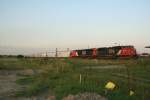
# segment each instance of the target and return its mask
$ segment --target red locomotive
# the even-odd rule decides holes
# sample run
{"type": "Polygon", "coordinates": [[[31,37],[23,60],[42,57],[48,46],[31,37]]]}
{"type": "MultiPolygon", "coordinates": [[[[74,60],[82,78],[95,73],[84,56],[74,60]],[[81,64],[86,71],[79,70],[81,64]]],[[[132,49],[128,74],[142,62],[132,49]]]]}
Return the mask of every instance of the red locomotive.
{"type": "Polygon", "coordinates": [[[134,46],[115,46],[113,47],[109,47],[97,48],[87,49],[75,50],[71,51],[70,56],[71,57],[75,57],[90,58],[128,58],[137,57],[136,48],[135,50],[134,46]]]}

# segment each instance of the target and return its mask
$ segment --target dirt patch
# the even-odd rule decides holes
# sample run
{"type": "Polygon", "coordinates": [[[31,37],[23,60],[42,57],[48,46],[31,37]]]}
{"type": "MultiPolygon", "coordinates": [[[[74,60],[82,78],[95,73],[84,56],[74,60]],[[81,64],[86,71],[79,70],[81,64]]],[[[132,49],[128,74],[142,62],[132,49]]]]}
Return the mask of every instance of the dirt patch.
{"type": "MultiPolygon", "coordinates": [[[[24,77],[24,76],[29,75],[34,75],[39,73],[42,71],[36,71],[31,69],[27,69],[25,70],[0,70],[0,100],[38,100],[40,99],[35,99],[32,97],[28,98],[20,97],[19,98],[15,97],[16,92],[19,91],[23,90],[25,87],[26,86],[16,84],[16,80],[17,80],[24,77]]],[[[45,99],[41,99],[39,100],[43,100],[45,99]]]]}
{"type": "Polygon", "coordinates": [[[116,73],[112,73],[113,76],[121,77],[122,78],[127,78],[125,79],[129,78],[135,81],[143,82],[146,83],[150,84],[150,80],[149,79],[141,78],[130,76],[124,74],[116,73]]]}
{"type": "MultiPolygon", "coordinates": [[[[27,75],[33,75],[41,73],[43,71],[36,71],[31,69],[27,69],[25,70],[0,70],[0,100],[56,100],[56,97],[52,95],[51,94],[50,92],[42,93],[36,96],[28,97],[16,97],[15,95],[17,91],[21,91],[25,89],[27,87],[23,85],[20,85],[16,84],[16,80],[17,80],[26,76],[27,75]]],[[[94,93],[82,93],[84,94],[70,95],[68,96],[63,98],[63,100],[107,100],[107,99],[98,94],[94,93]]]]}
{"type": "Polygon", "coordinates": [[[125,66],[121,65],[105,65],[103,66],[89,66],[84,68],[87,69],[109,69],[122,68],[127,68],[125,66]]]}
{"type": "Polygon", "coordinates": [[[4,99],[11,96],[15,95],[16,91],[20,90],[24,87],[22,87],[16,84],[16,80],[22,77],[18,76],[17,75],[17,71],[12,71],[4,70],[0,70],[0,99],[4,99]]]}
{"type": "Polygon", "coordinates": [[[75,95],[70,95],[68,96],[63,98],[63,100],[107,100],[107,99],[98,94],[94,93],[84,93],[75,95]]]}

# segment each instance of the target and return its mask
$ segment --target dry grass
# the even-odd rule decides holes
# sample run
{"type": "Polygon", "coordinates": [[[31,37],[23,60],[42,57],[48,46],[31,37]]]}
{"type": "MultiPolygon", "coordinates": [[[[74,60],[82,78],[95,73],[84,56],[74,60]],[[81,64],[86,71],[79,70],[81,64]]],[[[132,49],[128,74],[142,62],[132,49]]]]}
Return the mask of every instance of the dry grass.
{"type": "Polygon", "coordinates": [[[14,70],[19,69],[38,69],[43,70],[43,73],[41,73],[37,75],[29,76],[25,78],[18,80],[17,83],[20,84],[27,85],[27,88],[23,91],[17,92],[18,97],[19,96],[28,96],[37,95],[41,93],[46,91],[50,91],[56,96],[58,100],[65,96],[69,95],[70,94],[75,94],[85,92],[93,92],[98,93],[102,95],[111,100],[148,100],[150,97],[150,84],[148,81],[146,82],[138,79],[149,80],[150,80],[150,59],[143,59],[117,60],[108,60],[86,59],[70,59],[66,58],[58,59],[49,59],[45,60],[41,58],[15,59],[17,58],[0,58],[0,69],[14,70]],[[117,87],[114,91],[110,91],[106,95],[104,91],[105,90],[104,85],[109,81],[113,81],[117,86],[117,87]],[[92,67],[99,66],[105,66],[107,65],[127,66],[125,67],[127,68],[96,69],[92,69],[92,67]],[[134,96],[129,96],[129,91],[131,89],[136,92],[134,96]],[[82,77],[82,82],[80,85],[79,81],[79,77],[81,73],[82,77]],[[121,77],[117,75],[120,74],[128,77],[121,77]],[[85,67],[89,67],[88,69],[85,67]]]}

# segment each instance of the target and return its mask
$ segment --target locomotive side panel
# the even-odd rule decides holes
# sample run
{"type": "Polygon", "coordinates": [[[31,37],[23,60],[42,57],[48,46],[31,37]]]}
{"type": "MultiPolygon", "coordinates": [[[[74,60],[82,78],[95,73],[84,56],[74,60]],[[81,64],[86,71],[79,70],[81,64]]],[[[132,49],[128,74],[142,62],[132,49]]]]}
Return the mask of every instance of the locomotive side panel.
{"type": "Polygon", "coordinates": [[[108,49],[106,48],[98,48],[97,51],[97,57],[104,57],[108,55],[108,49]]]}
{"type": "Polygon", "coordinates": [[[93,58],[115,58],[120,57],[124,58],[129,57],[133,57],[137,56],[136,52],[136,48],[135,50],[134,46],[114,46],[116,47],[111,47],[105,48],[107,47],[101,48],[95,48],[89,49],[75,50],[70,53],[70,57],[77,57],[88,58],[86,57],[90,58],[88,57],[93,58]]]}

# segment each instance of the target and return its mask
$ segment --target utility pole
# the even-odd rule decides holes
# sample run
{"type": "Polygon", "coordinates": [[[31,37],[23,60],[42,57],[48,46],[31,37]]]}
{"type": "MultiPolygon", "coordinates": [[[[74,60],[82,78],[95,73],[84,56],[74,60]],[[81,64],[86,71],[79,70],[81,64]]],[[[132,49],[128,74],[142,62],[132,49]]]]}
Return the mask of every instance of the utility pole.
{"type": "Polygon", "coordinates": [[[67,48],[67,51],[69,51],[69,48],[67,48]]]}
{"type": "Polygon", "coordinates": [[[46,57],[48,57],[48,53],[46,51],[46,57]]]}
{"type": "Polygon", "coordinates": [[[56,47],[56,52],[55,57],[58,57],[58,49],[56,47]]]}
{"type": "Polygon", "coordinates": [[[88,50],[90,48],[88,44],[88,50]]]}

